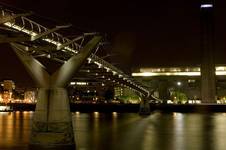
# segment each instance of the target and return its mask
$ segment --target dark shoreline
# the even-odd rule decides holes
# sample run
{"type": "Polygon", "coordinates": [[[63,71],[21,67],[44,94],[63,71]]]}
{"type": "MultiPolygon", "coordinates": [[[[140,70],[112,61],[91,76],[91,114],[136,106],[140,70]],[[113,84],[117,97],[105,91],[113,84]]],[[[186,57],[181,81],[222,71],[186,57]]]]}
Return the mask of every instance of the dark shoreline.
{"type": "MultiPolygon", "coordinates": [[[[191,104],[150,104],[151,111],[171,112],[185,112],[183,113],[190,112],[198,112],[202,113],[215,112],[226,112],[226,105],[214,104],[199,104],[197,105],[191,104]]],[[[71,104],[70,106],[71,112],[77,112],[75,111],[84,112],[96,112],[94,111],[103,112],[118,112],[122,113],[126,112],[131,113],[138,113],[139,111],[139,104],[71,104]]],[[[23,104],[20,103],[16,104],[8,104],[13,110],[14,111],[34,111],[35,109],[35,104],[23,104]]]]}

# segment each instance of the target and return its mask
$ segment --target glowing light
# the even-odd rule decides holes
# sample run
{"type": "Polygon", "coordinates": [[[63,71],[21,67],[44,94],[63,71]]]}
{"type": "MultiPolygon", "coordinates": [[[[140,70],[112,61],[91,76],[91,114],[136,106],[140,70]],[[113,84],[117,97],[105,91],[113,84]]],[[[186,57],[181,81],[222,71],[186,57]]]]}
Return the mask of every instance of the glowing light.
{"type": "Polygon", "coordinates": [[[182,83],[181,82],[177,82],[177,85],[180,86],[181,86],[182,83]]]}
{"type": "Polygon", "coordinates": [[[95,118],[99,118],[99,112],[94,112],[94,116],[95,118]]]}
{"type": "Polygon", "coordinates": [[[218,66],[217,68],[216,66],[216,71],[226,71],[226,67],[224,66],[218,66]]]}
{"type": "Polygon", "coordinates": [[[108,73],[110,70],[110,68],[106,67],[104,67],[108,73]]]}
{"type": "Polygon", "coordinates": [[[98,68],[101,68],[102,66],[103,65],[98,65],[98,68]]]}
{"type": "Polygon", "coordinates": [[[23,32],[32,36],[34,36],[38,34],[28,30],[16,25],[9,22],[7,22],[3,24],[5,25],[12,28],[23,32]]]}
{"type": "Polygon", "coordinates": [[[70,85],[75,85],[77,83],[73,82],[70,82],[70,85]]]}
{"type": "Polygon", "coordinates": [[[97,67],[102,66],[102,64],[96,61],[93,62],[97,65],[99,66],[97,67]]]}
{"type": "Polygon", "coordinates": [[[118,113],[117,115],[117,112],[112,112],[113,117],[117,117],[118,113]]]}
{"type": "Polygon", "coordinates": [[[167,104],[173,104],[173,101],[171,100],[167,100],[167,104]]]}
{"type": "Polygon", "coordinates": [[[226,75],[226,71],[216,71],[216,75],[226,75]]]}
{"type": "Polygon", "coordinates": [[[92,59],[91,58],[87,58],[89,65],[91,63],[92,59]]]}
{"type": "MultiPolygon", "coordinates": [[[[142,72],[138,73],[132,73],[132,76],[142,76],[146,77],[155,76],[199,76],[202,74],[199,72],[158,72],[160,73],[152,72],[142,72]]],[[[216,71],[216,73],[215,71],[216,75],[226,75],[226,71],[216,71]]]]}
{"type": "Polygon", "coordinates": [[[213,4],[201,4],[200,8],[212,8],[213,6],[213,4]]]}
{"type": "Polygon", "coordinates": [[[188,83],[195,83],[195,80],[191,79],[190,80],[189,78],[188,83]]]}
{"type": "Polygon", "coordinates": [[[201,100],[188,100],[188,103],[191,104],[201,104],[201,100]]]}
{"type": "Polygon", "coordinates": [[[112,71],[113,75],[116,75],[117,73],[118,72],[112,71]]]}
{"type": "Polygon", "coordinates": [[[8,106],[0,106],[0,111],[5,111],[10,110],[10,107],[8,106]]]}
{"type": "Polygon", "coordinates": [[[85,82],[70,82],[70,85],[87,85],[89,83],[85,82]]]}
{"type": "Polygon", "coordinates": [[[141,73],[132,73],[132,76],[147,76],[145,77],[152,76],[200,76],[200,72],[162,72],[158,73],[150,72],[143,72],[141,73]]]}
{"type": "MultiPolygon", "coordinates": [[[[38,34],[32,31],[26,29],[17,25],[13,24],[9,22],[7,22],[3,24],[5,25],[12,28],[20,31],[29,35],[31,35],[31,40],[32,38],[32,37],[37,36],[35,35],[39,35],[38,34]]],[[[42,39],[45,41],[53,44],[57,46],[63,45],[59,42],[55,41],[51,39],[45,38],[46,39],[42,39]]],[[[65,47],[65,49],[74,53],[78,53],[79,52],[75,50],[70,48],[71,47],[65,47]]]]}

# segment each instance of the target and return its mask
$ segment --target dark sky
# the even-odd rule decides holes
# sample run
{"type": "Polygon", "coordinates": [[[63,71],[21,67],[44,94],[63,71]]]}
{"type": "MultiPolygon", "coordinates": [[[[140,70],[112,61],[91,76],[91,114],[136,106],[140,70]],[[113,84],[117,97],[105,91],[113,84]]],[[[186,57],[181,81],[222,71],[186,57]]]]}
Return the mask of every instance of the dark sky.
{"type": "MultiPolygon", "coordinates": [[[[63,0],[65,1],[51,0],[0,0],[0,1],[19,8],[33,11],[41,16],[51,20],[56,20],[62,23],[72,23],[74,28],[83,29],[89,31],[99,31],[108,33],[113,47],[108,52],[117,55],[112,56],[112,60],[121,68],[126,71],[130,70],[131,68],[138,67],[168,66],[185,65],[195,65],[200,64],[200,59],[201,55],[200,50],[200,5],[199,0],[187,0],[137,1],[118,1],[114,0],[104,1],[92,0],[94,1],[80,0],[63,0]]],[[[226,16],[226,4],[225,0],[218,0],[215,4],[215,49],[216,63],[226,64],[225,55],[226,57],[226,16]]]]}

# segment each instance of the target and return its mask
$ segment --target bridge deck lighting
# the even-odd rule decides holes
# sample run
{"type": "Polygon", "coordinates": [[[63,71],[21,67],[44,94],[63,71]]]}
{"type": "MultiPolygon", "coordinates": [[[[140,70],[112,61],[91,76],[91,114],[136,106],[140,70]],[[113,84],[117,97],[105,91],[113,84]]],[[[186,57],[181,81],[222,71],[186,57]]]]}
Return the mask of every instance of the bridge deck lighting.
{"type": "Polygon", "coordinates": [[[213,6],[213,4],[201,4],[200,8],[212,8],[213,6]]]}
{"type": "MultiPolygon", "coordinates": [[[[66,52],[79,53],[78,49],[80,49],[82,44],[78,45],[75,41],[79,40],[85,36],[98,35],[98,33],[84,33],[84,35],[77,38],[73,40],[70,40],[55,32],[55,28],[50,30],[43,26],[25,17],[21,17],[22,24],[15,22],[5,22],[4,25],[8,27],[12,28],[16,30],[27,34],[31,36],[30,39],[31,41],[36,40],[40,38],[40,40],[53,44],[59,48],[60,49],[55,48],[64,52],[66,52]],[[73,42],[73,47],[68,46],[68,40],[69,41],[71,45],[73,42]],[[42,36],[45,35],[50,34],[50,32],[52,36],[50,37],[42,36]],[[28,25],[26,24],[30,24],[30,26],[28,25]],[[32,28],[29,27],[31,26],[32,28]],[[34,26],[35,28],[32,27],[34,26]]],[[[127,79],[123,77],[127,77],[124,73],[104,60],[98,57],[91,53],[91,57],[87,58],[88,63],[95,63],[98,67],[99,68],[104,68],[108,71],[107,72],[111,71],[114,75],[118,75],[118,77],[124,79],[122,80],[126,80],[127,79]]],[[[87,83],[70,82],[70,85],[87,85],[87,83]]],[[[65,28],[72,26],[70,25],[64,25],[60,26],[56,26],[56,29],[65,28]]],[[[51,58],[49,54],[47,58],[51,58]]],[[[101,86],[105,86],[104,82],[101,86]]],[[[65,63],[67,61],[61,61],[65,63]]],[[[144,87],[140,89],[144,90],[144,87]]],[[[113,82],[117,82],[115,81],[113,80],[113,82]]],[[[4,11],[1,12],[4,13],[4,11]]],[[[95,74],[98,75],[98,73],[95,74]]]]}

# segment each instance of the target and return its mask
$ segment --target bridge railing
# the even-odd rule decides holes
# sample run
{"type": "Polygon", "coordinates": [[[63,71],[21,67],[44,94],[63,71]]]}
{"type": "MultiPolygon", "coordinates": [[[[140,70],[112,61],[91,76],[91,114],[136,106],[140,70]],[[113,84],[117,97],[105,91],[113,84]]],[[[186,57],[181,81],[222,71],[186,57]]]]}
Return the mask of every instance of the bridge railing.
{"type": "MultiPolygon", "coordinates": [[[[12,18],[2,24],[6,26],[13,29],[24,33],[30,36],[31,36],[31,40],[32,42],[32,38],[41,34],[42,34],[51,30],[30,19],[24,16],[30,15],[28,14],[30,13],[21,14],[15,13],[12,11],[7,9],[3,9],[3,7],[2,6],[0,17],[5,18],[3,17],[7,17],[12,18]]],[[[42,40],[52,44],[58,47],[66,43],[71,43],[61,49],[61,51],[63,51],[67,53],[71,53],[72,55],[78,53],[85,43],[85,41],[84,43],[86,37],[94,36],[97,33],[85,33],[79,36],[74,40],[69,39],[60,34],[56,32],[52,28],[53,32],[49,32],[49,34],[45,35],[44,38],[41,38],[42,40]],[[78,44],[77,41],[81,41],[78,44]]],[[[87,59],[88,61],[96,64],[100,67],[104,67],[107,71],[112,71],[113,75],[117,75],[124,80],[135,90],[142,93],[144,95],[149,95],[149,91],[145,88],[141,86],[141,84],[136,83],[134,79],[127,75],[117,68],[111,64],[104,60],[93,54],[91,54],[91,56],[87,59]]]]}

